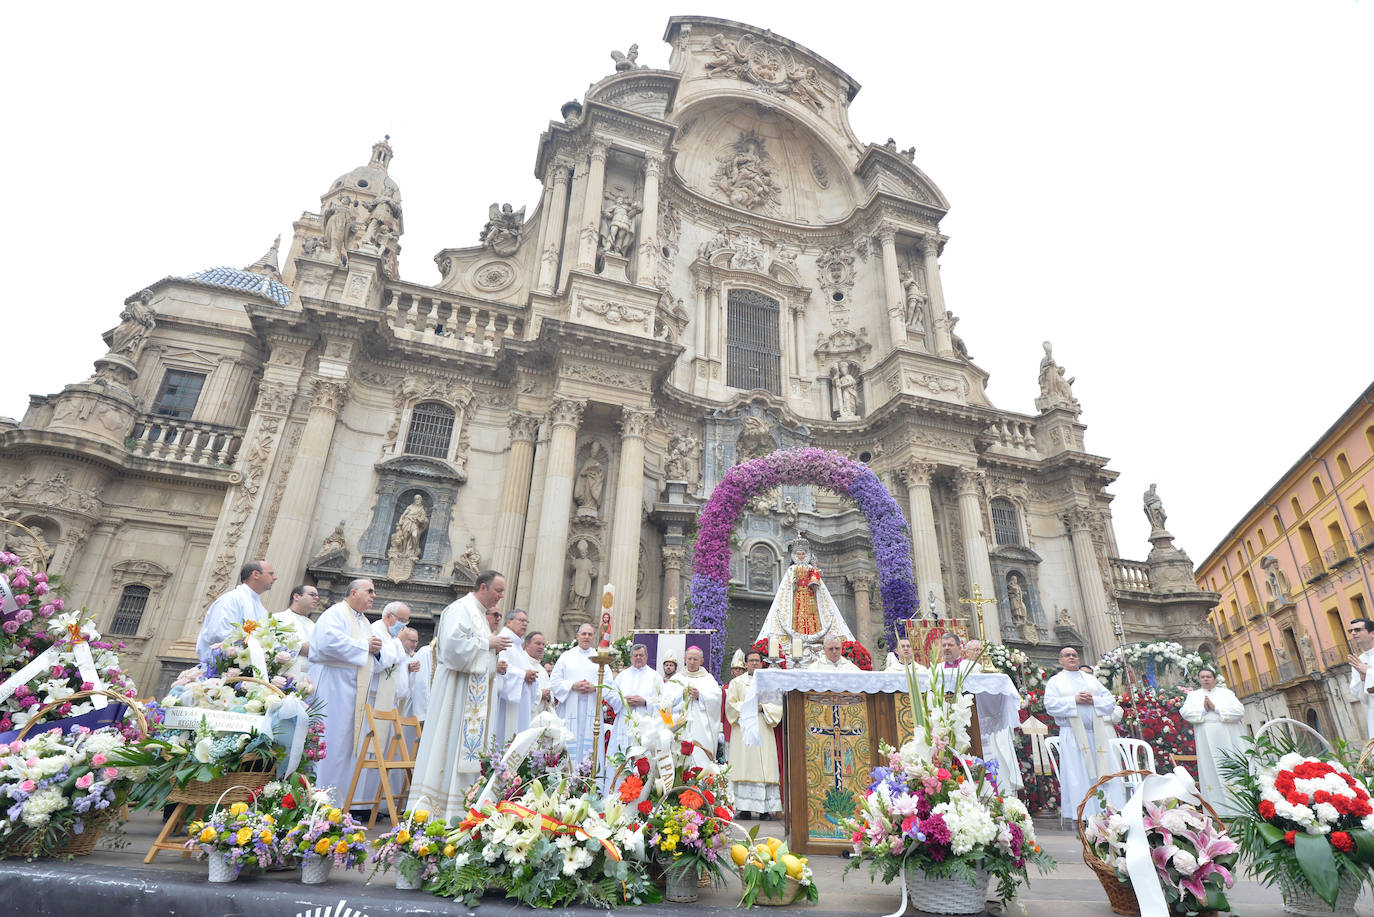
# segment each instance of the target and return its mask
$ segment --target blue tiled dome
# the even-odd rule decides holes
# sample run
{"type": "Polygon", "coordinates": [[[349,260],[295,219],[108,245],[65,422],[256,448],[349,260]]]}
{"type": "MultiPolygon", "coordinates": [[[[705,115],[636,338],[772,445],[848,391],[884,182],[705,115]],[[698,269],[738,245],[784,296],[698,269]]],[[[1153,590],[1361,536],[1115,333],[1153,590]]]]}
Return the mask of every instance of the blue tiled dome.
{"type": "Polygon", "coordinates": [[[250,293],[265,298],[282,306],[290,305],[291,291],[284,284],[265,275],[224,266],[205,270],[191,275],[185,279],[202,285],[250,293]]]}

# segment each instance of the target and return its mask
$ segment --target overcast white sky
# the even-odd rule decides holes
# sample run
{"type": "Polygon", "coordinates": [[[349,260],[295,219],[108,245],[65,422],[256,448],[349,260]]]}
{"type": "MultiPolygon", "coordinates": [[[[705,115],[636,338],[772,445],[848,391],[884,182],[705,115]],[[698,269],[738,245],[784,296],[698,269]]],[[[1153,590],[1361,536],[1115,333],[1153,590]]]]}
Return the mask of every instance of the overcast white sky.
{"type": "Polygon", "coordinates": [[[917,163],[952,201],[942,273],[947,301],[999,407],[1032,413],[1041,340],[1051,339],[1083,405],[1089,446],[1119,472],[1115,521],[1122,554],[1143,559],[1148,547],[1139,494],[1157,480],[1177,540],[1199,563],[1237,519],[1371,381],[1372,139],[1374,5],[1345,2],[927,3],[536,4],[378,3],[20,4],[7,15],[5,135],[0,161],[9,203],[0,233],[8,292],[0,367],[0,415],[22,417],[29,393],[48,393],[87,376],[125,297],[163,276],[254,261],[338,175],[365,161],[376,138],[390,133],[406,215],[402,276],[437,283],[432,257],[441,247],[473,244],[493,199],[534,207],[540,189],[532,171],[538,134],[561,106],[614,68],[608,52],[639,42],[641,65],[666,66],[669,50],[661,40],[669,15],[695,13],[738,19],[786,36],[829,58],[863,85],[850,114],[861,139],[917,147],[917,163]]]}

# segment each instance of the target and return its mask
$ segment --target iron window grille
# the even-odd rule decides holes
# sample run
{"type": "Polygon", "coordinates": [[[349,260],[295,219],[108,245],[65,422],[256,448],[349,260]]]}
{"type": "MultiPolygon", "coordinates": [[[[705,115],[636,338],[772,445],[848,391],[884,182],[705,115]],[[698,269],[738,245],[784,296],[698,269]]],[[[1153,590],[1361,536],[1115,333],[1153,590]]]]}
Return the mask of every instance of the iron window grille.
{"type": "Polygon", "coordinates": [[[150,589],[142,585],[127,585],[122,591],[116,611],[110,626],[110,632],[115,635],[134,636],[138,634],[142,619],[150,594],[150,589]]]}
{"type": "Polygon", "coordinates": [[[727,386],[746,390],[761,389],[776,395],[781,395],[779,324],[779,302],[754,290],[730,290],[727,300],[728,317],[727,338],[727,386]]]}
{"type": "Polygon", "coordinates": [[[446,405],[434,402],[417,404],[413,411],[405,448],[407,454],[419,455],[443,459],[447,457],[455,419],[455,412],[446,405]]]}

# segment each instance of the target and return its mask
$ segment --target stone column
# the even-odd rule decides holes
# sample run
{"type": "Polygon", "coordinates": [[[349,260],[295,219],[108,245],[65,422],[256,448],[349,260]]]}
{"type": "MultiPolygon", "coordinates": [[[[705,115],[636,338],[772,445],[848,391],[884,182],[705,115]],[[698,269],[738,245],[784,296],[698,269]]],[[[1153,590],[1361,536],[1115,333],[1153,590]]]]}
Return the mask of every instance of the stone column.
{"type": "Polygon", "coordinates": [[[933,463],[911,459],[902,470],[908,490],[912,544],[918,596],[926,613],[930,613],[930,595],[934,594],[935,608],[947,616],[951,613],[945,599],[931,493],[931,481],[938,467],[933,463]]]}
{"type": "Polygon", "coordinates": [[[945,319],[946,307],[943,295],[939,272],[938,256],[939,252],[939,236],[931,234],[923,237],[922,241],[924,268],[927,286],[928,303],[932,314],[931,326],[934,337],[935,351],[938,355],[947,356],[954,354],[950,329],[945,319]]]}
{"type": "Polygon", "coordinates": [[[348,384],[343,380],[319,379],[315,385],[309,414],[282,498],[274,531],[266,552],[287,592],[302,581],[309,546],[307,542],[316,507],[325,466],[340,412],[348,396],[348,384]]]}
{"type": "Polygon", "coordinates": [[[531,414],[515,411],[509,417],[510,451],[505,467],[497,514],[494,547],[489,566],[505,575],[507,582],[507,592],[513,597],[516,593],[523,535],[530,494],[535,438],[538,432],[539,418],[531,414]]]}
{"type": "Polygon", "coordinates": [[[608,148],[604,142],[593,140],[588,153],[588,173],[582,212],[582,226],[579,232],[577,270],[590,272],[594,271],[600,231],[601,212],[604,194],[605,167],[608,148]]]}
{"type": "Polygon", "coordinates": [[[1092,644],[1091,653],[1083,652],[1081,656],[1091,661],[1115,646],[1108,620],[1108,602],[1093,540],[1093,528],[1099,521],[1095,513],[1083,507],[1077,507],[1065,514],[1064,521],[1070,533],[1075,566],[1083,601],[1081,621],[1086,627],[1086,635],[1092,644]]]}
{"type": "Polygon", "coordinates": [[[664,158],[663,154],[656,152],[645,152],[643,199],[637,246],[636,282],[642,286],[653,286],[655,281],[655,268],[658,251],[657,231],[660,179],[664,158]]]}
{"type": "Polygon", "coordinates": [[[874,631],[871,616],[871,589],[873,585],[873,577],[867,572],[849,575],[848,579],[854,593],[856,613],[856,636],[859,642],[873,654],[875,670],[881,669],[874,645],[874,631]]]}
{"type": "Polygon", "coordinates": [[[808,366],[806,356],[805,316],[806,312],[805,305],[801,303],[792,305],[792,323],[795,353],[795,367],[797,376],[806,376],[808,372],[808,366]]]}
{"type": "Polygon", "coordinates": [[[577,432],[585,405],[584,401],[555,396],[548,418],[551,428],[548,461],[545,474],[543,497],[536,546],[533,583],[528,610],[532,626],[549,634],[556,634],[561,613],[560,607],[567,566],[567,536],[572,496],[577,432]]]}
{"type": "MultiPolygon", "coordinates": [[[[77,556],[72,559],[70,580],[76,584],[71,596],[73,606],[78,599],[81,605],[95,605],[97,583],[103,586],[109,582],[108,570],[103,569],[105,556],[110,542],[122,524],[108,520],[101,520],[94,525],[87,543],[77,556]]],[[[110,618],[104,619],[107,626],[110,618]]]]}
{"type": "Polygon", "coordinates": [[[889,227],[883,227],[879,233],[882,253],[884,289],[892,346],[896,348],[905,344],[907,339],[904,298],[904,292],[900,280],[895,242],[895,230],[889,227]]]}
{"type": "MultiPolygon", "coordinates": [[[[976,584],[984,597],[996,597],[996,590],[989,560],[987,542],[982,530],[982,515],[980,498],[984,476],[983,472],[971,469],[959,469],[957,473],[957,489],[960,518],[970,589],[976,584]]],[[[983,619],[986,632],[977,635],[986,642],[1001,643],[1001,630],[997,605],[983,606],[983,619]]],[[[956,609],[969,608],[970,634],[976,629],[977,612],[970,606],[955,606],[956,609]]]]}
{"type": "Polygon", "coordinates": [[[549,208],[546,212],[545,227],[540,253],[541,262],[537,290],[543,293],[552,293],[557,279],[557,270],[562,250],[568,195],[569,165],[562,162],[556,162],[552,168],[552,189],[549,208]]]}
{"type": "MultiPolygon", "coordinates": [[[[665,546],[661,548],[664,573],[662,603],[659,616],[659,626],[665,628],[669,627],[668,612],[668,604],[670,600],[679,596],[681,585],[681,571],[685,558],[685,548],[678,546],[665,546]]],[[[678,627],[684,626],[687,619],[687,610],[679,607],[678,614],[678,627]]]]}
{"type": "Polygon", "coordinates": [[[627,635],[635,624],[636,593],[641,525],[645,439],[648,425],[655,415],[650,411],[622,407],[620,451],[608,563],[608,584],[617,586],[612,628],[615,638],[627,635]]]}

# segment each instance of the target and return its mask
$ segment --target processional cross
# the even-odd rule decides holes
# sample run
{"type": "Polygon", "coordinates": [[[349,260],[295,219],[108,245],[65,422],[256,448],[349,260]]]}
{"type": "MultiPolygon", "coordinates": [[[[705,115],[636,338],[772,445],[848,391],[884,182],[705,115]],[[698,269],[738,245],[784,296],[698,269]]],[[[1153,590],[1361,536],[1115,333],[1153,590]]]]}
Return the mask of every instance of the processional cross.
{"type": "Polygon", "coordinates": [[[982,596],[980,584],[974,583],[972,591],[972,597],[958,599],[959,604],[973,605],[978,623],[978,637],[986,644],[988,640],[984,626],[982,606],[986,604],[996,604],[996,598],[982,596]]]}
{"type": "Polygon", "coordinates": [[[808,733],[828,739],[826,754],[827,761],[824,773],[832,776],[834,788],[841,788],[844,771],[842,764],[844,751],[841,740],[846,737],[862,736],[865,730],[861,727],[843,727],[840,705],[831,705],[832,715],[832,722],[830,726],[808,726],[808,733]]]}

